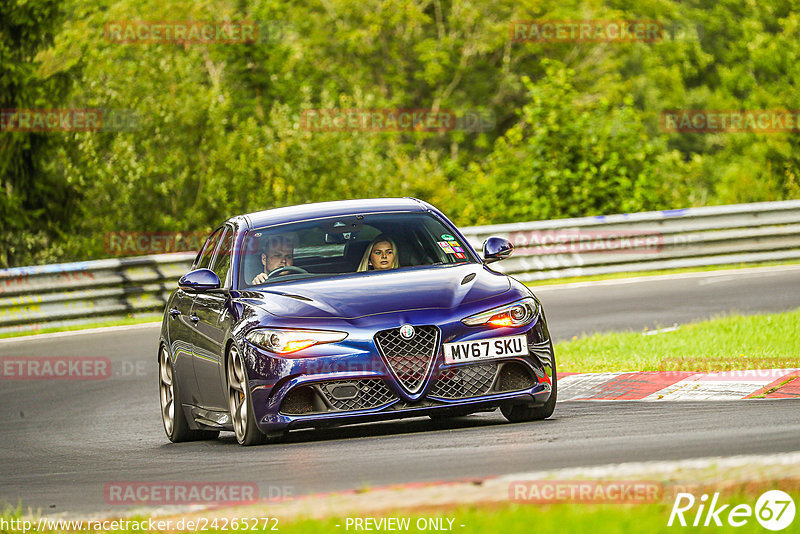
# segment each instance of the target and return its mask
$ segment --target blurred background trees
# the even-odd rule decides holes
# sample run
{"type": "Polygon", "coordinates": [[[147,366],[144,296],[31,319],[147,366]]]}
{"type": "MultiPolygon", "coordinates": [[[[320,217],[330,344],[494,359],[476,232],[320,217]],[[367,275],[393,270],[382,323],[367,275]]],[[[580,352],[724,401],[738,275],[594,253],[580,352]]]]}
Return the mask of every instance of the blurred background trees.
{"type": "MultiPolygon", "coordinates": [[[[74,200],[77,192],[58,170],[56,153],[63,140],[45,133],[0,131],[0,267],[16,264],[36,262],[57,254],[58,242],[68,237],[62,228],[75,217],[74,200]]],[[[65,68],[55,75],[43,75],[36,60],[37,54],[51,45],[62,20],[58,0],[42,0],[30,3],[12,1],[0,3],[0,110],[55,107],[66,98],[71,69],[65,68]]]]}
{"type": "Polygon", "coordinates": [[[798,134],[677,134],[659,130],[659,114],[666,109],[794,109],[800,72],[799,2],[780,0],[766,4],[752,1],[582,0],[553,1],[333,0],[287,2],[280,0],[96,0],[9,0],[0,7],[0,98],[3,108],[102,108],[136,117],[133,126],[115,131],[30,133],[0,132],[1,211],[0,267],[105,256],[102,236],[111,231],[205,231],[234,214],[305,202],[380,196],[415,196],[434,203],[461,225],[482,224],[800,197],[798,134]],[[484,132],[315,132],[301,129],[300,114],[307,108],[429,108],[492,113],[496,124],[484,132]],[[655,43],[513,43],[508,33],[511,20],[657,19],[665,26],[665,38],[655,43]],[[122,44],[103,37],[106,23],[121,21],[251,20],[260,23],[259,42],[251,44],[122,44]]]}

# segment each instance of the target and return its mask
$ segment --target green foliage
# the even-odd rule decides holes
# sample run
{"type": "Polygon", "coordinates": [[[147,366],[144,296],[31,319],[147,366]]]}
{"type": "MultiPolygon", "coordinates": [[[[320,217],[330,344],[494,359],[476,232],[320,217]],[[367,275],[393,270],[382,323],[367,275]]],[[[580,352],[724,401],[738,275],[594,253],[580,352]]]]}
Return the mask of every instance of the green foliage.
{"type": "MultiPolygon", "coordinates": [[[[48,160],[59,140],[39,132],[0,132],[0,267],[22,262],[48,259],[47,250],[51,245],[53,237],[60,234],[60,223],[69,219],[75,192],[51,167],[48,160]]],[[[0,109],[7,113],[22,109],[54,107],[66,94],[66,76],[48,76],[41,73],[35,57],[37,52],[51,43],[60,17],[57,0],[43,0],[32,2],[21,0],[7,0],[0,4],[0,109]]]]}
{"type": "Polygon", "coordinates": [[[0,266],[105,256],[102,236],[109,231],[206,231],[233,214],[304,202],[375,196],[415,195],[440,206],[460,224],[494,223],[700,205],[797,198],[800,194],[797,134],[675,134],[659,130],[659,114],[666,109],[793,109],[800,70],[800,43],[796,38],[800,18],[792,0],[770,2],[638,0],[624,4],[607,0],[521,1],[307,0],[293,3],[276,0],[101,0],[89,3],[78,0],[12,0],[0,6],[0,103],[4,108],[93,107],[136,113],[137,123],[124,131],[32,133],[0,132],[0,223],[0,266]],[[314,132],[301,129],[300,114],[307,108],[433,108],[457,111],[480,110],[494,114],[495,127],[485,132],[314,132]],[[533,19],[655,19],[665,24],[666,38],[656,43],[513,43],[509,38],[510,21],[533,19]],[[259,21],[260,41],[250,44],[121,44],[103,36],[106,23],[122,21],[259,21]]]}
{"type": "Polygon", "coordinates": [[[649,135],[629,96],[620,105],[613,105],[603,98],[583,103],[570,81],[575,73],[561,65],[544,61],[547,66],[545,77],[535,84],[527,77],[522,78],[530,94],[530,102],[523,107],[521,119],[499,139],[484,165],[472,165],[462,178],[461,189],[474,188],[482,202],[465,202],[461,216],[471,223],[483,224],[630,212],[665,208],[682,199],[676,194],[681,166],[678,154],[667,152],[664,136],[649,135]]]}

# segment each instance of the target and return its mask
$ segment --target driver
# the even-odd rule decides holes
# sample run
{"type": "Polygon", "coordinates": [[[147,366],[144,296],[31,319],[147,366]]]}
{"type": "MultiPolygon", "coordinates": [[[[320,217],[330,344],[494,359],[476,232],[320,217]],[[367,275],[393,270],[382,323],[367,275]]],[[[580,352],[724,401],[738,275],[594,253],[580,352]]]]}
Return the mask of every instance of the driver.
{"type": "Polygon", "coordinates": [[[264,271],[255,276],[251,284],[254,285],[260,284],[267,280],[269,274],[282,268],[293,266],[293,256],[296,243],[296,238],[292,235],[276,235],[269,237],[266,241],[264,250],[261,255],[261,260],[264,267],[264,271]]]}

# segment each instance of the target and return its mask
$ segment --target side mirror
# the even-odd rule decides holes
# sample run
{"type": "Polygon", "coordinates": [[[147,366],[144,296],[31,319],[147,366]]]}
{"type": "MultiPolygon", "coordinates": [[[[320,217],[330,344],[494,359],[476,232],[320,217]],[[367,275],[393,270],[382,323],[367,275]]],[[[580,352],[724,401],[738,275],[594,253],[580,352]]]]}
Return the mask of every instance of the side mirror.
{"type": "Polygon", "coordinates": [[[185,291],[194,292],[206,291],[220,288],[221,284],[220,280],[216,273],[209,269],[204,268],[192,271],[181,277],[178,284],[179,288],[185,291]]]}
{"type": "Polygon", "coordinates": [[[514,246],[509,240],[498,237],[490,237],[484,242],[483,251],[484,263],[490,263],[501,260],[510,256],[514,250],[514,246]]]}

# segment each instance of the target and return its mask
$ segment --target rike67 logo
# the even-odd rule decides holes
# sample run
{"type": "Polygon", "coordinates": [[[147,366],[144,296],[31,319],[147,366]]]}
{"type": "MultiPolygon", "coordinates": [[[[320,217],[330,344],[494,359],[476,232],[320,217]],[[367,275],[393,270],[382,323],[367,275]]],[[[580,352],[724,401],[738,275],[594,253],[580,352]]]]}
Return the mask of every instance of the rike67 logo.
{"type": "Polygon", "coordinates": [[[730,504],[718,504],[719,498],[719,493],[714,493],[709,503],[707,494],[702,494],[698,500],[690,493],[678,493],[668,521],[667,526],[721,526],[725,523],[733,527],[740,527],[745,525],[754,517],[763,528],[773,531],[782,531],[792,524],[796,511],[794,502],[790,495],[780,490],[770,490],[760,496],[753,507],[747,504],[739,504],[734,506],[730,504]]]}

